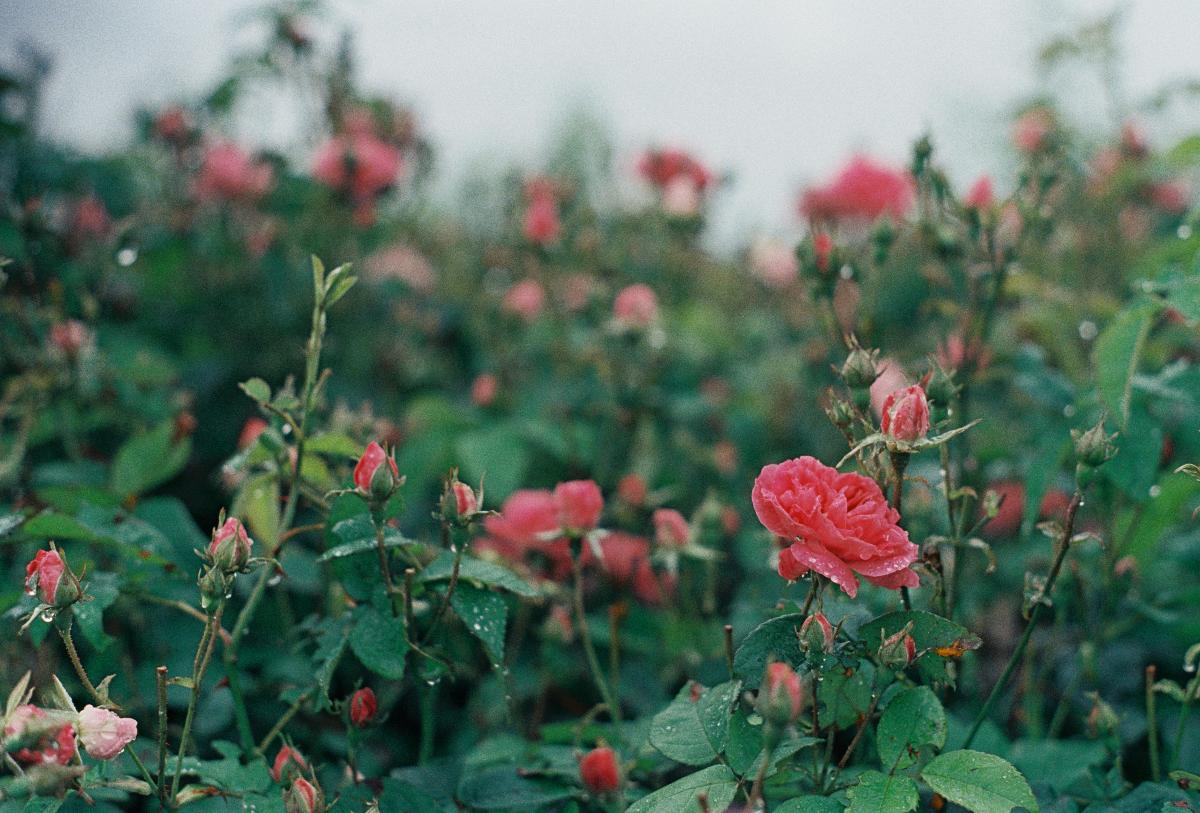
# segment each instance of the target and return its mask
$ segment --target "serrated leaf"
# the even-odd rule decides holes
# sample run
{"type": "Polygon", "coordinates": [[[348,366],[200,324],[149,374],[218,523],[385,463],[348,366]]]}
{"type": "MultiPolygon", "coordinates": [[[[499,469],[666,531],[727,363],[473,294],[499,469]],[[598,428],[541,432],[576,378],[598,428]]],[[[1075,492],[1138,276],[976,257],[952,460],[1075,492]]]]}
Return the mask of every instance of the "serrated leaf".
{"type": "MultiPolygon", "coordinates": [[[[529,598],[539,595],[538,590],[502,565],[464,555],[461,560],[459,570],[459,580],[464,579],[507,590],[518,595],[529,598]]],[[[439,556],[421,571],[420,580],[425,583],[448,580],[451,576],[453,570],[454,554],[444,550],[439,556]]]]}
{"type": "Polygon", "coordinates": [[[451,605],[469,631],[479,639],[493,664],[501,664],[504,656],[506,626],[507,622],[507,604],[502,596],[489,590],[478,588],[466,583],[459,582],[451,599],[451,605]]]}
{"type": "Polygon", "coordinates": [[[740,681],[729,682],[707,689],[690,680],[679,692],[674,700],[652,719],[649,737],[650,744],[666,756],[678,762],[690,765],[706,765],[714,761],[724,750],[728,741],[730,720],[734,702],[740,689],[740,681]]]}
{"type": "Polygon", "coordinates": [[[793,798],[774,808],[774,813],[841,813],[846,808],[834,798],[823,796],[810,795],[793,798]]]}
{"type": "Polygon", "coordinates": [[[734,665],[735,672],[744,682],[748,688],[757,688],[761,682],[768,661],[773,660],[784,662],[794,666],[802,662],[803,657],[797,632],[805,617],[802,613],[794,613],[777,617],[764,622],[749,633],[739,646],[735,654],[734,665]]]}
{"type": "Polygon", "coordinates": [[[859,776],[857,783],[848,790],[847,794],[850,803],[846,813],[906,813],[917,806],[919,799],[917,788],[913,780],[902,774],[886,775],[877,771],[866,771],[859,776]]]}
{"type": "Polygon", "coordinates": [[[329,688],[338,664],[347,647],[351,631],[348,617],[324,619],[318,627],[316,635],[317,645],[312,657],[315,669],[315,679],[320,692],[318,700],[320,706],[326,708],[330,707],[329,688]]]}
{"type": "Polygon", "coordinates": [[[737,790],[737,778],[725,765],[714,765],[684,777],[644,797],[629,807],[627,813],[700,813],[698,798],[702,794],[706,797],[709,810],[724,810],[733,800],[737,790]]]}
{"type": "Polygon", "coordinates": [[[883,713],[877,728],[877,747],[882,765],[891,771],[908,767],[915,763],[920,746],[931,745],[938,749],[944,746],[947,733],[947,722],[945,712],[939,700],[930,688],[925,686],[917,686],[906,689],[891,699],[883,713]]]}
{"type": "Polygon", "coordinates": [[[409,644],[406,639],[402,620],[385,614],[374,607],[365,607],[357,615],[349,642],[354,655],[368,668],[383,677],[393,680],[401,680],[404,675],[409,644]]]}
{"type": "Polygon", "coordinates": [[[974,813],[1010,813],[1015,807],[1038,813],[1038,804],[1025,778],[1007,761],[995,755],[969,750],[960,750],[943,754],[932,760],[921,772],[921,777],[936,793],[974,813]]]}

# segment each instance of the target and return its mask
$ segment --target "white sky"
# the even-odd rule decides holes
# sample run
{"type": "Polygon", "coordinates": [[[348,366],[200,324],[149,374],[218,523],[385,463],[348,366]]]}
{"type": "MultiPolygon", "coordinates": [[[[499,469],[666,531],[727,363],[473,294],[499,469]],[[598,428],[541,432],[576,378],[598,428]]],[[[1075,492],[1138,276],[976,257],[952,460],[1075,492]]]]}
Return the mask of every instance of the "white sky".
{"type": "MultiPolygon", "coordinates": [[[[410,102],[437,150],[441,188],[446,190],[482,159],[536,164],[556,126],[571,109],[586,105],[608,123],[623,154],[649,142],[679,143],[734,178],[718,199],[714,229],[723,243],[754,229],[777,231],[793,226],[795,193],[802,183],[825,176],[857,148],[902,161],[913,138],[929,127],[957,182],[965,185],[981,171],[1002,171],[1008,162],[1006,117],[1016,102],[1042,87],[1032,55],[1046,36],[1111,10],[1113,3],[1088,0],[1007,0],[987,3],[956,0],[537,0],[335,0],[320,30],[327,37],[348,26],[356,33],[360,79],[368,89],[410,102]]],[[[212,84],[236,44],[244,40],[247,0],[0,0],[0,60],[8,59],[16,42],[35,41],[55,55],[55,68],[45,98],[45,124],[54,136],[88,149],[102,149],[127,140],[136,104],[198,93],[212,84]]],[[[1125,88],[1132,99],[1169,80],[1200,74],[1195,32],[1200,30],[1200,4],[1192,0],[1126,1],[1122,40],[1125,88]]],[[[1145,123],[1153,142],[1200,125],[1200,102],[1145,123]]],[[[1105,115],[1096,87],[1083,82],[1072,88],[1071,99],[1078,115],[1096,121],[1105,115]]],[[[276,123],[247,137],[266,139],[283,127],[276,123]]],[[[262,116],[285,117],[287,112],[267,105],[262,116]]]]}

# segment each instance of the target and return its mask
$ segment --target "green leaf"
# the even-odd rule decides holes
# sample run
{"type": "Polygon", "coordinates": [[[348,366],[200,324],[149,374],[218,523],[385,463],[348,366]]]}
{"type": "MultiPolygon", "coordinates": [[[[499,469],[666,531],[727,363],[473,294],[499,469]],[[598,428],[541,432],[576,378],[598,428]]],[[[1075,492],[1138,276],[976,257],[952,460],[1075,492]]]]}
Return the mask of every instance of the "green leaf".
{"type": "Polygon", "coordinates": [[[961,750],[942,754],[931,761],[921,772],[921,777],[936,793],[974,813],[1008,813],[1015,808],[1022,808],[1038,813],[1038,804],[1026,780],[1010,763],[999,757],[978,751],[961,750]]]}
{"type": "Polygon", "coordinates": [[[845,809],[843,805],[835,799],[824,796],[809,795],[793,798],[774,808],[775,813],[841,813],[845,809]]]}
{"type": "Polygon", "coordinates": [[[74,616],[83,635],[97,650],[104,650],[112,640],[104,631],[102,618],[104,610],[111,606],[119,594],[117,578],[115,574],[107,573],[94,573],[86,579],[85,591],[93,600],[79,603],[74,606],[74,616]]]}
{"type": "Polygon", "coordinates": [[[279,481],[274,473],[263,473],[250,478],[242,485],[235,496],[231,509],[232,513],[244,520],[249,528],[252,538],[263,546],[263,551],[269,554],[277,548],[280,529],[280,492],[279,481]]]}
{"type": "Polygon", "coordinates": [[[470,808],[485,810],[506,810],[522,808],[532,811],[550,803],[571,797],[574,792],[571,787],[542,778],[520,776],[518,766],[510,765],[470,773],[463,780],[459,789],[459,799],[470,808]]]}
{"type": "Polygon", "coordinates": [[[435,801],[429,794],[409,783],[389,778],[383,780],[383,789],[378,799],[378,808],[380,813],[426,813],[440,809],[435,801]]]}
{"type": "Polygon", "coordinates": [[[1154,302],[1140,300],[1126,307],[1110,322],[1096,340],[1094,352],[1094,362],[1097,386],[1102,400],[1111,413],[1119,418],[1121,429],[1125,428],[1129,415],[1131,401],[1133,381],[1149,331],[1160,306],[1154,302]]]}
{"type": "MultiPolygon", "coordinates": [[[[735,773],[744,778],[755,776],[765,758],[763,751],[764,743],[762,723],[753,724],[745,711],[738,707],[730,721],[728,740],[725,750],[726,762],[735,773]]],[[[806,748],[823,741],[813,737],[802,736],[786,738],[776,746],[771,755],[771,763],[765,776],[770,777],[775,773],[779,762],[806,748]]]]}
{"type": "Polygon", "coordinates": [[[464,482],[485,482],[487,494],[502,499],[522,485],[530,460],[530,453],[519,433],[506,424],[465,433],[459,438],[455,446],[455,452],[461,463],[461,477],[464,482]]]}
{"type": "Polygon", "coordinates": [[[367,667],[384,678],[398,680],[403,679],[409,645],[406,639],[402,620],[385,614],[373,607],[365,607],[357,615],[349,643],[354,655],[367,667]]]}
{"type": "Polygon", "coordinates": [[[846,813],[906,813],[917,806],[919,799],[917,788],[913,780],[902,774],[889,776],[877,771],[867,771],[859,776],[858,783],[850,788],[847,793],[850,803],[846,813]]]}
{"type": "MultiPolygon", "coordinates": [[[[521,596],[531,598],[539,595],[537,589],[502,565],[464,555],[460,563],[459,572],[459,579],[472,581],[487,585],[504,589],[521,596]]],[[[420,580],[426,583],[447,580],[451,577],[455,555],[445,550],[438,557],[421,571],[420,580]]]]}
{"type": "Polygon", "coordinates": [[[766,620],[748,634],[735,653],[734,666],[735,672],[749,689],[757,688],[761,682],[768,661],[775,660],[794,665],[801,663],[803,659],[798,636],[798,630],[805,617],[802,613],[793,613],[766,620]]]}
{"type": "Polygon", "coordinates": [[[666,756],[678,762],[690,765],[706,765],[714,761],[724,750],[728,741],[730,720],[740,687],[740,681],[726,682],[708,690],[690,680],[679,692],[674,700],[652,719],[649,737],[650,744],[666,756]]]}
{"type": "Polygon", "coordinates": [[[730,769],[722,765],[714,765],[682,778],[646,796],[629,807],[627,813],[701,813],[698,798],[702,794],[706,796],[709,811],[724,810],[733,800],[737,790],[737,779],[730,769]]]}
{"type": "Polygon", "coordinates": [[[451,605],[468,629],[479,639],[493,664],[498,664],[503,661],[507,618],[507,605],[503,596],[491,591],[460,582],[451,598],[451,605]]]}
{"type": "Polygon", "coordinates": [[[316,686],[320,689],[319,704],[325,708],[330,707],[329,688],[336,668],[347,646],[351,632],[347,616],[337,618],[327,618],[320,623],[316,630],[316,639],[317,645],[312,657],[315,669],[316,686]]]}
{"type": "MultiPolygon", "coordinates": [[[[322,562],[360,554],[369,551],[375,551],[377,545],[373,523],[369,515],[364,513],[340,521],[334,524],[332,531],[335,536],[344,542],[325,551],[317,560],[322,562]]],[[[384,547],[389,548],[410,545],[420,545],[417,541],[404,537],[395,529],[389,526],[384,531],[384,547]]]]}
{"type": "Polygon", "coordinates": [[[939,749],[944,746],[947,733],[947,722],[945,712],[939,700],[930,688],[925,686],[915,686],[902,691],[889,702],[881,717],[877,730],[877,746],[882,765],[892,771],[905,768],[915,763],[917,750],[924,745],[931,745],[939,749]]]}
{"type": "Polygon", "coordinates": [[[122,498],[141,494],[171,479],[186,465],[191,453],[192,443],[189,437],[175,438],[174,420],[167,420],[148,432],[135,436],[129,440],[117,451],[110,476],[110,489],[122,498]]]}
{"type": "Polygon", "coordinates": [[[271,390],[269,384],[264,380],[257,377],[253,377],[239,384],[239,388],[249,397],[253,400],[259,403],[268,403],[271,398],[271,390]]]}
{"type": "Polygon", "coordinates": [[[26,522],[22,530],[23,535],[33,539],[42,539],[59,541],[68,540],[93,540],[97,535],[94,531],[72,517],[47,510],[33,517],[26,522]]]}

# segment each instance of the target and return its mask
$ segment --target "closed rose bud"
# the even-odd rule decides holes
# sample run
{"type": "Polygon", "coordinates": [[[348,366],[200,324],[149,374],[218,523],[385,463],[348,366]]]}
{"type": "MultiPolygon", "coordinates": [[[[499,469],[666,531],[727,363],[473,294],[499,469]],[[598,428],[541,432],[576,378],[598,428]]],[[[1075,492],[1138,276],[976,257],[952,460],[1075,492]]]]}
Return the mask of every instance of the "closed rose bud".
{"type": "Polygon", "coordinates": [[[1086,431],[1071,430],[1077,462],[1087,467],[1097,467],[1105,463],[1115,455],[1117,450],[1113,442],[1117,434],[1109,435],[1105,430],[1103,420],[1086,431]]]}
{"type": "Polygon", "coordinates": [[[253,544],[243,524],[236,517],[229,517],[222,526],[214,530],[208,552],[214,564],[224,573],[236,573],[245,571],[251,557],[253,544]]]}
{"type": "Polygon", "coordinates": [[[28,563],[26,569],[25,590],[28,595],[35,596],[44,604],[61,608],[74,603],[79,597],[79,591],[74,579],[70,576],[64,559],[56,549],[38,551],[34,559],[28,563]]]}
{"type": "Polygon", "coordinates": [[[916,647],[915,642],[910,633],[911,623],[896,633],[884,639],[877,652],[877,656],[881,664],[891,669],[903,669],[912,663],[916,656],[916,647]]]}
{"type": "Polygon", "coordinates": [[[907,442],[911,442],[925,436],[930,427],[930,413],[928,400],[924,389],[917,384],[893,392],[887,396],[882,408],[881,429],[883,434],[890,439],[907,442]]]}
{"type": "Polygon", "coordinates": [[[611,747],[603,746],[594,749],[582,757],[579,764],[580,778],[584,786],[591,794],[598,795],[613,793],[620,787],[620,772],[615,751],[611,747]]]}
{"type": "Polygon", "coordinates": [[[780,662],[768,663],[762,685],[759,691],[756,708],[766,721],[778,726],[788,725],[797,719],[801,710],[803,699],[803,689],[800,677],[788,664],[780,662]]]}
{"type": "Polygon", "coordinates": [[[840,373],[848,388],[854,391],[868,390],[880,374],[877,368],[877,359],[878,351],[864,349],[856,345],[852,349],[842,367],[840,373]]]}
{"type": "Polygon", "coordinates": [[[820,273],[825,274],[829,271],[833,255],[834,245],[832,237],[828,234],[823,232],[816,234],[813,238],[813,248],[814,260],[817,268],[820,273]]]}
{"type": "Polygon", "coordinates": [[[690,538],[690,530],[688,522],[678,511],[671,509],[658,509],[653,513],[652,520],[654,525],[656,542],[664,547],[673,548],[685,547],[688,543],[690,538]]]}
{"type": "Polygon", "coordinates": [[[268,423],[260,417],[250,417],[245,423],[239,434],[237,445],[238,449],[245,449],[253,445],[268,427],[268,423]]]}
{"type": "Polygon", "coordinates": [[[595,482],[590,480],[577,480],[558,484],[554,491],[554,496],[560,528],[575,535],[581,535],[597,527],[603,508],[603,498],[599,488],[595,482]]]}
{"type": "Polygon", "coordinates": [[[286,745],[281,748],[276,757],[270,772],[275,782],[288,782],[298,777],[300,773],[308,769],[308,764],[300,752],[290,746],[286,745]]]}
{"type": "Polygon", "coordinates": [[[286,813],[322,813],[325,809],[323,794],[318,786],[303,778],[297,778],[283,794],[286,813]]]}
{"type": "Polygon", "coordinates": [[[52,326],[50,332],[50,342],[52,346],[65,355],[73,357],[81,353],[81,351],[90,346],[94,340],[92,332],[84,323],[77,320],[67,320],[52,326]]]}
{"type": "Polygon", "coordinates": [[[442,504],[443,516],[450,520],[465,520],[469,519],[480,511],[480,499],[478,494],[468,485],[460,481],[455,477],[448,485],[443,495],[443,500],[442,504]]]}
{"type": "Polygon", "coordinates": [[[806,651],[813,651],[827,653],[832,652],[835,640],[835,633],[832,625],[823,613],[817,612],[807,617],[800,627],[800,646],[806,651]]]}
{"type": "Polygon", "coordinates": [[[631,473],[621,478],[617,487],[618,496],[625,502],[633,506],[640,506],[645,503],[647,496],[647,486],[645,481],[639,474],[631,473]]]}
{"type": "Polygon", "coordinates": [[[967,193],[963,200],[964,206],[978,212],[984,212],[990,210],[995,202],[992,182],[989,176],[984,175],[979,178],[967,193]]]}
{"type": "Polygon", "coordinates": [[[389,498],[396,489],[399,479],[398,468],[393,458],[387,454],[379,443],[372,441],[366,448],[355,467],[353,475],[353,481],[359,493],[374,500],[381,502],[389,498]]]}
{"type": "Polygon", "coordinates": [[[350,718],[353,725],[359,728],[367,727],[374,719],[378,708],[375,692],[367,686],[356,691],[352,696],[350,702],[350,718]]]}
{"type": "Polygon", "coordinates": [[[120,717],[112,711],[95,707],[89,704],[79,712],[79,738],[88,754],[94,758],[102,760],[112,760],[137,738],[137,722],[133,719],[120,717]]]}

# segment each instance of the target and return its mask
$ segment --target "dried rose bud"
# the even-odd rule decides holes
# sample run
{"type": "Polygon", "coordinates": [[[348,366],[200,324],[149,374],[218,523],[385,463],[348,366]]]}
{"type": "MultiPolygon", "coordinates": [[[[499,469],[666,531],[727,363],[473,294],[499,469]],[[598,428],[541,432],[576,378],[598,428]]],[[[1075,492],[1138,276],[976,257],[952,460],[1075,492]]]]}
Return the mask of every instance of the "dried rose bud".
{"type": "Polygon", "coordinates": [[[812,651],[828,653],[833,650],[835,638],[834,630],[832,625],[823,613],[817,612],[807,617],[802,624],[799,633],[801,647],[806,651],[812,651]]]}
{"type": "Polygon", "coordinates": [[[800,713],[803,700],[803,689],[800,677],[787,663],[774,662],[767,665],[766,672],[758,697],[757,706],[759,712],[765,720],[777,726],[787,725],[795,721],[800,713]]]}
{"type": "Polygon", "coordinates": [[[616,791],[620,786],[620,772],[615,751],[611,747],[603,746],[594,749],[582,757],[579,764],[580,778],[585,788],[594,795],[608,794],[616,791]]]}
{"type": "Polygon", "coordinates": [[[374,720],[378,706],[375,694],[368,686],[356,691],[351,697],[349,714],[352,723],[355,727],[364,728],[374,720]]]}

